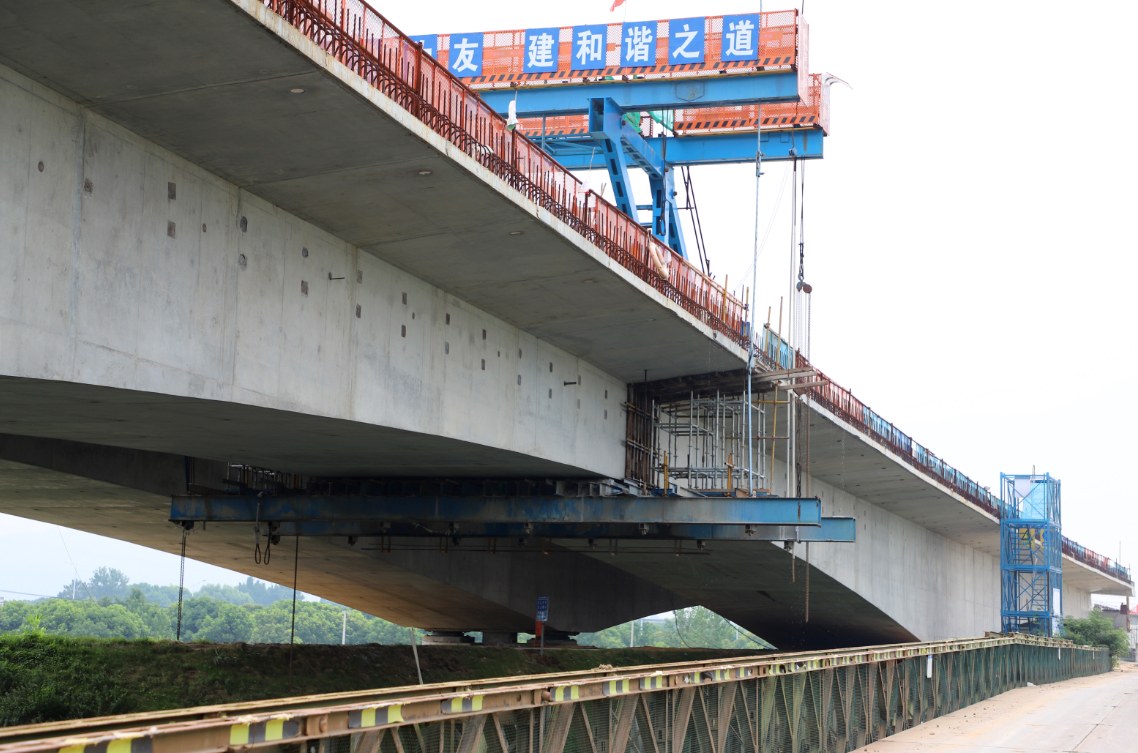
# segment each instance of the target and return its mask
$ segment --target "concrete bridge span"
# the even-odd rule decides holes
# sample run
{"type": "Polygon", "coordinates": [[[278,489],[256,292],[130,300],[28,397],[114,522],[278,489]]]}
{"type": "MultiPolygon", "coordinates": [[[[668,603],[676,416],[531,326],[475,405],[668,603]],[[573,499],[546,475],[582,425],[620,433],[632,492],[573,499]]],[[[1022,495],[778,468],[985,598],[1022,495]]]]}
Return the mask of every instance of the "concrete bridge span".
{"type": "MultiPolygon", "coordinates": [[[[0,280],[0,510],[176,551],[180,533],[167,522],[170,496],[193,483],[217,488],[229,472],[226,461],[309,476],[374,477],[620,479],[625,473],[627,387],[634,382],[738,369],[746,356],[736,343],[675,303],[376,90],[258,2],[228,0],[82,4],[45,0],[34,5],[0,2],[0,151],[0,227],[10,230],[0,250],[8,273],[0,280]]],[[[553,541],[500,550],[306,538],[302,543],[300,588],[403,623],[443,630],[525,631],[537,593],[551,596],[551,628],[586,631],[700,602],[781,645],[834,645],[973,635],[999,627],[998,531],[992,516],[923,476],[817,406],[810,417],[813,443],[810,483],[827,513],[858,518],[858,544],[818,544],[788,549],[768,542],[717,542],[708,550],[678,551],[670,544],[643,542],[616,552],[553,541]]],[[[288,554],[255,567],[248,527],[218,525],[195,531],[188,544],[191,556],[280,582],[292,580],[288,554]]],[[[1067,583],[1069,608],[1086,609],[1091,592],[1127,588],[1119,579],[1088,569],[1067,583]]]]}

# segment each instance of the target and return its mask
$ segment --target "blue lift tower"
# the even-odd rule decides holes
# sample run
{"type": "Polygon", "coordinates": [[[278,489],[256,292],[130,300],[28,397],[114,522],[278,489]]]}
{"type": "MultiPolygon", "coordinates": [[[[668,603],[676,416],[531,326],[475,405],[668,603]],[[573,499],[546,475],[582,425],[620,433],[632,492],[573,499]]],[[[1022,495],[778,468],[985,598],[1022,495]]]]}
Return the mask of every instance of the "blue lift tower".
{"type": "Polygon", "coordinates": [[[819,159],[828,125],[827,80],[808,74],[805,67],[807,27],[796,11],[787,11],[464,34],[435,34],[412,37],[522,132],[571,170],[606,169],[616,205],[683,257],[689,259],[679,219],[680,211],[695,209],[688,167],[696,165],[755,162],[761,149],[762,160],[819,159]],[[648,195],[638,202],[631,178],[632,169],[641,169],[647,178],[648,195]],[[685,187],[687,206],[678,205],[677,169],[685,187]]]}
{"type": "Polygon", "coordinates": [[[1062,554],[1060,481],[1047,474],[1014,475],[1001,474],[1001,522],[1002,632],[1058,636],[1062,614],[1062,554]]]}

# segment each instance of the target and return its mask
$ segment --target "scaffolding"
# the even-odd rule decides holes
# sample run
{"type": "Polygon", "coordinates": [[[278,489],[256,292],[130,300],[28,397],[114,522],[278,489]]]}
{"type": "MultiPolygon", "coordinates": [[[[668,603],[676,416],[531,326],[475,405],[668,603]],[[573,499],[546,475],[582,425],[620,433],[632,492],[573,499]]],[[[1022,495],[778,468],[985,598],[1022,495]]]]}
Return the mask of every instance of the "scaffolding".
{"type": "MultiPolygon", "coordinates": [[[[703,396],[692,393],[687,400],[657,405],[655,424],[663,450],[661,471],[666,472],[670,479],[683,482],[692,491],[732,493],[737,489],[750,489],[752,470],[747,467],[746,404],[742,395],[726,395],[717,391],[713,395],[703,396]]],[[[765,474],[761,466],[753,471],[755,487],[762,487],[765,474]]],[[[755,413],[762,413],[761,405],[755,413]]]]}
{"type": "Polygon", "coordinates": [[[783,390],[770,390],[755,394],[750,406],[753,431],[753,467],[748,464],[747,401],[745,393],[730,388],[691,390],[683,394],[659,389],[659,385],[632,385],[627,405],[628,419],[626,473],[629,479],[660,492],[708,496],[748,494],[753,487],[756,494],[773,494],[772,470],[777,454],[775,448],[787,440],[789,399],[783,390]]]}
{"type": "Polygon", "coordinates": [[[1060,481],[1047,474],[1031,474],[1023,475],[1001,474],[1001,554],[1002,632],[1007,633],[1022,633],[1049,636],[1058,635],[1061,618],[1062,555],[1060,481]]]}

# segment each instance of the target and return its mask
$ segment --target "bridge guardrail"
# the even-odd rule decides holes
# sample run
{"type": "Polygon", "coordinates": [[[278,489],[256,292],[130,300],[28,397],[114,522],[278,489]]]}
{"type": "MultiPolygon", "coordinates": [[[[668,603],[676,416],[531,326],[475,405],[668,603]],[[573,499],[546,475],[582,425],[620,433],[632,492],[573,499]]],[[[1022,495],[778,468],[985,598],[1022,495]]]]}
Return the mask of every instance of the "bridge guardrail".
{"type": "MultiPolygon", "coordinates": [[[[889,448],[899,457],[928,476],[948,486],[965,498],[998,519],[1002,517],[1002,507],[998,497],[941,459],[865,405],[848,390],[834,382],[819,371],[799,352],[792,350],[787,342],[765,327],[756,352],[762,363],[773,369],[812,368],[818,375],[811,380],[825,383],[808,387],[804,390],[816,401],[837,416],[889,448]]],[[[1063,552],[1075,559],[1107,574],[1131,583],[1130,569],[1065,537],[1063,537],[1063,552]]]]}
{"type": "MultiPolygon", "coordinates": [[[[648,284],[722,335],[746,348],[744,303],[654,237],[651,232],[600,197],[527,138],[508,128],[506,120],[482,101],[480,97],[362,0],[262,0],[263,4],[440,135],[585,238],[648,284]]],[[[794,24],[794,45],[801,65],[800,30],[794,24]]]]}

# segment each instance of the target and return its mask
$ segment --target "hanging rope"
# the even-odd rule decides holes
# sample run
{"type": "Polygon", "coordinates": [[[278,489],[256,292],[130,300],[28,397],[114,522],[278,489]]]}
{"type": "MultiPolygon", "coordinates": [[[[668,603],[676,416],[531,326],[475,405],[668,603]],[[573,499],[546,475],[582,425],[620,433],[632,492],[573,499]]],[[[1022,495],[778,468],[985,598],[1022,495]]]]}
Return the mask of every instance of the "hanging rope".
{"type": "Polygon", "coordinates": [[[177,612],[176,641],[180,642],[181,638],[183,619],[184,591],[184,581],[187,541],[187,530],[183,525],[181,536],[180,567],[177,612]]]}
{"type": "Polygon", "coordinates": [[[254,552],[254,562],[257,564],[263,564],[268,565],[271,558],[271,545],[272,547],[271,530],[266,532],[265,541],[265,547],[262,554],[261,543],[261,533],[260,518],[263,492],[258,494],[258,499],[255,517],[254,536],[255,543],[254,552]]]}

